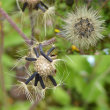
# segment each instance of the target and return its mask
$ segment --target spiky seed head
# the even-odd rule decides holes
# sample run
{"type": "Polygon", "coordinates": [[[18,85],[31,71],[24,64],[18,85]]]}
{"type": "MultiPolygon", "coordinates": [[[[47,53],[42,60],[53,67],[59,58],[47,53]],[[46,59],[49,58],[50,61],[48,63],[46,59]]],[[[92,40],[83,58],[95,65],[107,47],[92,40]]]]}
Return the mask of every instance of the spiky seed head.
{"type": "Polygon", "coordinates": [[[102,26],[104,22],[104,20],[101,20],[101,16],[99,16],[98,11],[96,11],[91,8],[92,9],[87,9],[87,7],[86,6],[82,6],[84,7],[77,8],[75,12],[73,12],[69,13],[67,18],[65,19],[64,20],[65,24],[63,28],[63,33],[67,39],[68,40],[72,42],[73,44],[74,45],[81,49],[87,49],[91,46],[95,46],[99,40],[104,38],[104,37],[101,33],[104,29],[104,27],[102,26]]]}
{"type": "Polygon", "coordinates": [[[56,70],[52,65],[52,63],[47,60],[47,59],[42,56],[40,56],[35,63],[35,70],[42,76],[46,76],[47,77],[49,75],[53,75],[51,76],[55,75],[56,71],[56,70]]]}

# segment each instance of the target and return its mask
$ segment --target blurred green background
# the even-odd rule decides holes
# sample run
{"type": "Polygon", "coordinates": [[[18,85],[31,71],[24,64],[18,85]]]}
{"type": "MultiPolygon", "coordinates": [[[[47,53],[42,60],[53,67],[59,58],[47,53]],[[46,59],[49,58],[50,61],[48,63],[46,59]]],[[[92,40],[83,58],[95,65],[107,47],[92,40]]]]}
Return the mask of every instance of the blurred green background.
{"type": "MultiPolygon", "coordinates": [[[[57,39],[56,45],[57,49],[54,53],[63,60],[57,66],[57,73],[56,77],[57,83],[63,82],[63,84],[55,90],[50,90],[46,91],[46,95],[44,99],[38,104],[35,110],[110,110],[110,55],[109,57],[110,51],[110,0],[74,0],[73,4],[68,2],[73,0],[71,0],[45,0],[46,3],[47,1],[51,4],[55,4],[56,10],[60,15],[60,16],[56,16],[56,21],[54,26],[47,29],[47,34],[44,38],[44,27],[42,26],[36,27],[36,35],[35,37],[41,41],[51,38],[55,36],[57,39]],[[64,17],[68,14],[67,13],[74,9],[76,5],[81,5],[87,3],[92,6],[96,9],[101,9],[100,13],[106,21],[106,29],[104,33],[103,33],[106,37],[104,40],[98,43],[97,47],[88,50],[84,52],[87,54],[102,54],[99,56],[78,56],[80,53],[72,48],[71,44],[63,39],[55,35],[54,29],[56,28],[61,29],[63,23],[61,19],[61,16],[64,17]],[[88,1],[92,1],[89,4],[88,1]]],[[[4,53],[2,59],[3,73],[5,82],[4,85],[0,86],[0,110],[28,110],[32,105],[26,98],[24,94],[19,94],[15,86],[19,78],[18,76],[22,77],[22,74],[24,74],[24,68],[20,64],[13,70],[10,69],[16,64],[16,60],[20,58],[28,53],[27,46],[17,32],[11,27],[9,23],[5,20],[3,23],[3,27],[5,37],[4,44],[4,53]]],[[[24,15],[23,19],[21,20],[22,17],[20,13],[17,8],[15,0],[0,0],[0,5],[11,17],[27,36],[30,36],[31,32],[30,31],[30,26],[28,14],[28,10],[24,15]]]]}

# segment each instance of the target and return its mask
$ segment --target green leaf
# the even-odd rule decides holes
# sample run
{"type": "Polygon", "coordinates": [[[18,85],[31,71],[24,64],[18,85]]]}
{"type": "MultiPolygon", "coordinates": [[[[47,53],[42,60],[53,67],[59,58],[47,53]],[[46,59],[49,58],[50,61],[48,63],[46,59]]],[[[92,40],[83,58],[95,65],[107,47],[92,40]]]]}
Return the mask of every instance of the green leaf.
{"type": "Polygon", "coordinates": [[[61,105],[69,105],[70,103],[70,97],[66,91],[65,92],[62,88],[58,88],[54,91],[53,96],[54,100],[61,105]]]}

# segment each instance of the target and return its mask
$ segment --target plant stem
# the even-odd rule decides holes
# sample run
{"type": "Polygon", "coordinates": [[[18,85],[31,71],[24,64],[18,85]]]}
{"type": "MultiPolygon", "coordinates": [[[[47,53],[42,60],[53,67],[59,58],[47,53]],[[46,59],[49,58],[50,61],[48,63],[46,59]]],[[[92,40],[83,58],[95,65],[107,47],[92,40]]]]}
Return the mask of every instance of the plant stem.
{"type": "Polygon", "coordinates": [[[35,29],[34,22],[34,18],[31,7],[29,10],[30,19],[31,29],[31,44],[33,44],[34,38],[34,27],[35,29]]]}
{"type": "Polygon", "coordinates": [[[75,2],[76,8],[78,5],[79,0],[75,0],[75,2]]]}
{"type": "Polygon", "coordinates": [[[87,7],[89,10],[90,5],[92,1],[93,0],[88,0],[87,3],[87,7]]]}
{"type": "Polygon", "coordinates": [[[47,46],[53,44],[55,41],[56,43],[56,38],[54,37],[42,43],[43,46],[47,46]]]}
{"type": "Polygon", "coordinates": [[[5,16],[5,20],[6,18],[7,20],[15,30],[19,33],[26,43],[30,45],[31,43],[29,39],[27,37],[18,27],[12,20],[5,11],[1,8],[0,9],[0,13],[1,13],[4,18],[5,16]]]}

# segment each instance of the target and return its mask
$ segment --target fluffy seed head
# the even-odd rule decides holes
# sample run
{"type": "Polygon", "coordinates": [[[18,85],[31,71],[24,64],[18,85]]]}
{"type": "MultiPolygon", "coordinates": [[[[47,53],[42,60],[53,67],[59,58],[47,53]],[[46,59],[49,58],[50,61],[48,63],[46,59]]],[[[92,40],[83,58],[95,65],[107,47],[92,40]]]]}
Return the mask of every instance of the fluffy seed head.
{"type": "Polygon", "coordinates": [[[68,40],[72,42],[73,44],[79,48],[83,49],[87,49],[91,46],[95,46],[96,44],[99,40],[104,38],[104,37],[101,33],[104,29],[105,28],[101,25],[103,25],[104,21],[100,19],[102,17],[98,15],[98,12],[92,9],[87,9],[87,7],[86,6],[82,6],[84,7],[77,8],[75,12],[69,13],[67,18],[64,20],[65,24],[63,29],[63,33],[67,39],[68,40]]]}

